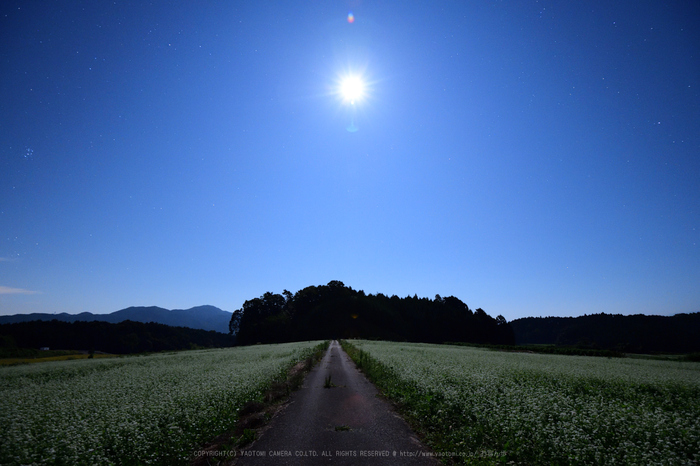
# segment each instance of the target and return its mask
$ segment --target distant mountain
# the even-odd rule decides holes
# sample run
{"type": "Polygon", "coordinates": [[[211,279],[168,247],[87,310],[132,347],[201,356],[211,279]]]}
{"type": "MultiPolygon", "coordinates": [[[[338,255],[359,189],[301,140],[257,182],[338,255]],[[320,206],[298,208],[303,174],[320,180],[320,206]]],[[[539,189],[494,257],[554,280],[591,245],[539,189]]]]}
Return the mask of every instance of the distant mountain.
{"type": "Polygon", "coordinates": [[[209,305],[205,305],[183,310],[170,310],[154,306],[148,307],[131,307],[108,314],[95,314],[88,312],[77,314],[62,313],[58,314],[37,313],[27,314],[19,314],[7,316],[0,316],[0,324],[16,323],[34,321],[47,321],[56,320],[65,322],[88,321],[99,321],[111,323],[119,323],[127,320],[145,323],[152,322],[179,327],[186,327],[194,329],[212,330],[223,333],[228,333],[232,313],[209,305]]]}
{"type": "Polygon", "coordinates": [[[614,315],[602,313],[575,317],[530,317],[513,320],[510,324],[515,336],[516,344],[548,344],[616,350],[623,352],[650,353],[662,352],[671,353],[687,353],[700,351],[700,313],[678,314],[671,316],[645,315],[614,315]]]}

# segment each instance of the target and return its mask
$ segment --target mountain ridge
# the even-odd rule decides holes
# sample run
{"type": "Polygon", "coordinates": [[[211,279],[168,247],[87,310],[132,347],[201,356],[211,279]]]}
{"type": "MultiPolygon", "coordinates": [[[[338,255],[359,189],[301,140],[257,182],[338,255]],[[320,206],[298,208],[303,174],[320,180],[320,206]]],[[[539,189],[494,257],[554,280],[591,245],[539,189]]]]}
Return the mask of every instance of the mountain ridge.
{"type": "Polygon", "coordinates": [[[99,321],[111,323],[118,323],[128,320],[145,323],[154,322],[171,326],[216,331],[222,333],[228,333],[228,327],[232,313],[210,305],[203,305],[185,309],[175,309],[171,310],[155,306],[132,306],[106,314],[94,314],[90,312],[84,312],[77,314],[62,313],[58,314],[39,313],[25,314],[17,314],[6,316],[0,316],[0,324],[36,321],[47,321],[56,320],[65,322],[88,321],[99,321]]]}

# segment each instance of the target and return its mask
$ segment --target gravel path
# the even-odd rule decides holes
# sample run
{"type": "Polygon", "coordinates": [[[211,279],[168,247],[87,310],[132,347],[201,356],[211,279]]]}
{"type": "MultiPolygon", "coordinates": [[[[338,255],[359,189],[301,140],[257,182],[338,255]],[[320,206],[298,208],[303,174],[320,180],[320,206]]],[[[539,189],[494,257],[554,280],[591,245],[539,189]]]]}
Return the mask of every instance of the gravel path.
{"type": "Polygon", "coordinates": [[[238,458],[237,465],[360,464],[385,465],[440,465],[437,460],[422,455],[429,452],[419,441],[404,420],[394,413],[390,405],[377,396],[377,390],[357,369],[337,341],[333,341],[322,360],[307,376],[301,389],[293,393],[287,406],[272,419],[268,428],[255,443],[238,458]],[[324,389],[324,381],[329,374],[333,387],[324,389]]]}

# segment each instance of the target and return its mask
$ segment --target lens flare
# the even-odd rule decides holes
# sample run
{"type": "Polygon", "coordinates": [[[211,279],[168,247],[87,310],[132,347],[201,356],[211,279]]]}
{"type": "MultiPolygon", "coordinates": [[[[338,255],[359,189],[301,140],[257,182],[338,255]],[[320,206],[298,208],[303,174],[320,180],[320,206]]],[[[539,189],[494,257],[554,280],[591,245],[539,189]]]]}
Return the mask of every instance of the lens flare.
{"type": "Polygon", "coordinates": [[[355,19],[353,13],[351,12],[349,12],[347,19],[348,23],[352,24],[353,23],[355,19]]]}

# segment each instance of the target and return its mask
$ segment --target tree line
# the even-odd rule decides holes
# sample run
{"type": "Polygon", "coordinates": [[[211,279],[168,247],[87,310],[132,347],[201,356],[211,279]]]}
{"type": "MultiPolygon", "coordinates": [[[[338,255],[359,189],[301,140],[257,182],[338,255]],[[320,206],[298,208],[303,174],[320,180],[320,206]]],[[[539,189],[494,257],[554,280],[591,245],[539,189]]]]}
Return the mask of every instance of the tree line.
{"type": "Polygon", "coordinates": [[[511,321],[517,344],[548,344],[612,350],[621,352],[642,353],[691,353],[700,351],[700,313],[678,314],[671,316],[645,315],[617,315],[602,313],[575,317],[531,317],[518,319],[511,321]]]}
{"type": "Polygon", "coordinates": [[[280,294],[267,292],[262,296],[245,301],[242,308],[233,313],[229,326],[230,333],[236,336],[237,344],[272,343],[323,339],[356,338],[442,343],[447,341],[514,345],[514,333],[503,316],[493,318],[480,308],[473,310],[455,296],[428,298],[388,296],[381,293],[375,295],[355,290],[339,281],[332,281],[325,285],[307,287],[293,294],[286,289],[280,294]]]}
{"type": "Polygon", "coordinates": [[[110,323],[98,321],[77,321],[72,323],[53,320],[51,321],[35,321],[0,325],[0,347],[4,354],[11,354],[13,349],[49,347],[51,349],[98,351],[115,354],[128,354],[132,353],[166,351],[200,348],[227,347],[233,346],[234,340],[230,335],[213,331],[169,326],[157,323],[141,323],[127,320],[119,323],[110,323]]]}

